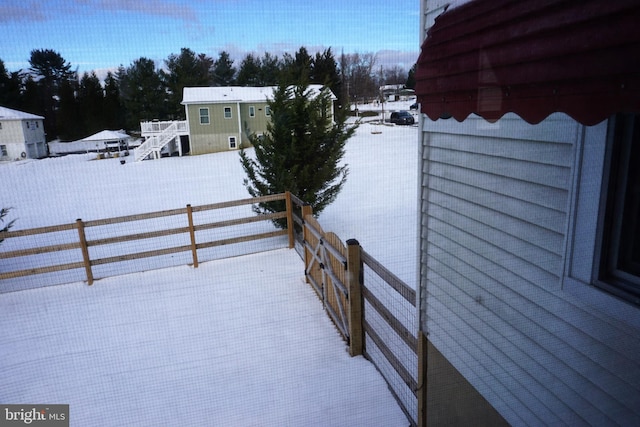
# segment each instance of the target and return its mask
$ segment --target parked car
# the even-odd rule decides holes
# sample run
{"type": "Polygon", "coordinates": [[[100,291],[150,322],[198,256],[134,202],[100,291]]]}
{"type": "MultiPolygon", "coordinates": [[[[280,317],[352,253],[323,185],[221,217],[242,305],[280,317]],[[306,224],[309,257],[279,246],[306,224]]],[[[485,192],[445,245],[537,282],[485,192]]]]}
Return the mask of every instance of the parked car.
{"type": "Polygon", "coordinates": [[[416,103],[418,102],[414,103],[410,106],[410,110],[418,110],[418,103],[416,103]]]}
{"type": "Polygon", "coordinates": [[[393,112],[390,117],[390,122],[399,125],[413,125],[415,122],[414,118],[409,112],[405,111],[401,111],[397,112],[393,112]]]}

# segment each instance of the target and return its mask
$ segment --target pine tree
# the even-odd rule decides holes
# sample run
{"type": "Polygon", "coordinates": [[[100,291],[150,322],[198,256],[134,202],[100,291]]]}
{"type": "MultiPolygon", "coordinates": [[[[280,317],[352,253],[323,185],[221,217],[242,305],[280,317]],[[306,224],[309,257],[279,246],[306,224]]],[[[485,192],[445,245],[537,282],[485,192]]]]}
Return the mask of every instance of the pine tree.
{"type": "MultiPolygon", "coordinates": [[[[345,125],[346,111],[337,110],[332,117],[332,93],[327,88],[318,93],[313,93],[305,82],[291,87],[281,83],[274,92],[273,98],[268,103],[271,110],[271,120],[264,135],[259,137],[254,134],[249,136],[254,147],[255,158],[251,158],[244,149],[240,153],[242,166],[247,176],[243,183],[251,196],[256,197],[289,191],[311,206],[316,215],[334,201],[346,181],[348,170],[347,165],[341,164],[346,142],[355,132],[355,127],[345,125]]],[[[284,211],[284,201],[260,203],[254,210],[258,213],[284,211]]],[[[283,221],[275,221],[282,229],[287,224],[283,221]]]]}
{"type": "Polygon", "coordinates": [[[215,63],[213,70],[214,80],[214,84],[217,86],[231,86],[234,82],[234,77],[236,73],[236,69],[233,67],[233,63],[228,52],[222,51],[219,55],[218,59],[215,63]]]}

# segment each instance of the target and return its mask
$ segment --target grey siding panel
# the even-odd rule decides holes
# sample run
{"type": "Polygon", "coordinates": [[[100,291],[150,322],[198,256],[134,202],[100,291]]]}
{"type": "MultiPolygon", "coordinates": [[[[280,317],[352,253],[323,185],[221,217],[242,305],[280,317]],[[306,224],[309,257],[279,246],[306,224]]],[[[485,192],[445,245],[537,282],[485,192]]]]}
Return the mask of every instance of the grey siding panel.
{"type": "Polygon", "coordinates": [[[640,346],[638,331],[562,291],[562,276],[565,268],[566,238],[578,143],[583,134],[579,125],[563,114],[555,114],[535,127],[509,115],[493,125],[471,118],[462,123],[451,121],[423,122],[423,157],[421,183],[421,300],[422,324],[431,341],[449,360],[513,425],[614,425],[621,421],[640,425],[640,372],[637,368],[640,346]]]}
{"type": "MultiPolygon", "coordinates": [[[[520,200],[536,204],[563,212],[566,212],[567,195],[567,190],[548,187],[510,178],[505,176],[493,175],[478,171],[467,169],[453,165],[449,165],[433,161],[430,165],[432,175],[484,189],[496,194],[508,196],[516,200],[520,200]]],[[[429,177],[423,177],[425,182],[429,177]]]]}
{"type": "MultiPolygon", "coordinates": [[[[527,338],[521,343],[523,347],[536,342],[546,343],[544,348],[533,348],[527,354],[536,354],[536,361],[540,362],[557,376],[556,380],[571,382],[575,374],[580,382],[580,392],[595,396],[600,399],[624,390],[623,401],[630,405],[635,398],[632,384],[640,379],[634,369],[634,354],[629,351],[609,351],[603,337],[599,340],[587,331],[583,331],[573,323],[566,322],[562,315],[566,311],[574,311],[574,317],[590,318],[592,323],[596,320],[586,312],[579,312],[567,304],[552,303],[558,298],[554,293],[539,294],[537,300],[533,300],[535,286],[525,280],[496,265],[489,266],[485,258],[435,233],[431,233],[435,242],[432,246],[432,267],[442,277],[455,278],[448,281],[458,284],[456,288],[447,287],[447,292],[456,294],[456,299],[461,300],[463,294],[472,306],[479,305],[488,309],[491,316],[497,316],[491,323],[509,331],[503,334],[513,341],[519,336],[527,338]],[[586,382],[579,375],[580,370],[592,373],[586,382]],[[600,388],[593,388],[595,383],[605,384],[600,388]],[[564,311],[556,311],[557,306],[563,306],[564,311]],[[564,359],[572,360],[565,366],[564,359]]],[[[624,339],[623,333],[618,338],[624,339]]]]}

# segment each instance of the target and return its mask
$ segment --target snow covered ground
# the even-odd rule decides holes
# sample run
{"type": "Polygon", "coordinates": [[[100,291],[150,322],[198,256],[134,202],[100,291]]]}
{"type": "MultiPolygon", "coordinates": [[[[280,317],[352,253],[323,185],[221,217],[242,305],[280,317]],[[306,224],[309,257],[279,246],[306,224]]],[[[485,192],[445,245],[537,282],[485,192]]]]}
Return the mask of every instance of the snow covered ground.
{"type": "MultiPolygon", "coordinates": [[[[408,424],[375,368],[362,358],[350,358],[340,337],[323,312],[319,301],[301,277],[302,263],[294,251],[282,250],[206,263],[195,269],[186,266],[101,279],[91,287],[78,283],[0,295],[0,401],[7,403],[71,403],[71,425],[215,425],[234,426],[309,425],[392,426],[408,424]]],[[[0,164],[0,206],[13,207],[8,218],[17,220],[14,229],[20,229],[160,210],[247,198],[238,153],[227,153],[155,160],[121,165],[118,159],[91,161],[87,155],[0,164]]],[[[417,264],[417,175],[418,133],[416,128],[363,124],[347,145],[345,160],[350,170],[348,181],[338,199],[318,218],[324,229],[338,234],[342,239],[357,238],[366,250],[407,283],[414,287],[417,264]]]]}
{"type": "Polygon", "coordinates": [[[300,276],[302,264],[295,251],[283,249],[202,264],[197,270],[186,266],[108,278],[89,288],[80,283],[0,295],[2,311],[0,318],[0,401],[4,403],[69,403],[71,426],[405,426],[409,424],[373,365],[361,357],[351,358],[340,336],[329,320],[313,291],[300,276]]]}

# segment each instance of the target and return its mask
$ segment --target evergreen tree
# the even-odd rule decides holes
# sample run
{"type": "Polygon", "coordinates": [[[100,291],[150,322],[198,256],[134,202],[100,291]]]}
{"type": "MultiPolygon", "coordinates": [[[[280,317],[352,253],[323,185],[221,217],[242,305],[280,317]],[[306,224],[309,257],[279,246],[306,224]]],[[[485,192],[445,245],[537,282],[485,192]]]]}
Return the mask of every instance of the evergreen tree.
{"type": "Polygon", "coordinates": [[[213,82],[213,59],[210,58],[203,54],[197,55],[191,50],[187,48],[182,48],[179,55],[171,54],[165,62],[168,71],[165,75],[165,82],[169,92],[168,95],[167,112],[170,119],[184,119],[184,108],[181,104],[182,100],[184,87],[210,86],[213,82]]]}
{"type": "Polygon", "coordinates": [[[282,79],[290,84],[298,84],[303,82],[307,82],[311,79],[313,59],[309,54],[306,48],[303,45],[292,57],[289,53],[283,55],[282,74],[282,79]]]}
{"type": "Polygon", "coordinates": [[[311,77],[312,83],[320,84],[326,86],[335,94],[338,99],[337,105],[342,105],[342,90],[341,79],[335,59],[330,47],[322,53],[318,52],[313,60],[312,67],[312,75],[311,77]]]}
{"type": "Polygon", "coordinates": [[[163,82],[163,72],[156,70],[155,64],[153,60],[142,57],[133,62],[123,75],[119,76],[121,84],[121,96],[122,102],[126,109],[126,117],[127,129],[135,129],[140,127],[140,121],[157,119],[161,120],[165,119],[166,93],[165,86],[163,82]]]}
{"type": "Polygon", "coordinates": [[[405,86],[411,89],[415,89],[416,82],[415,73],[416,75],[417,64],[414,64],[409,71],[408,74],[405,86]]]}
{"type": "Polygon", "coordinates": [[[236,80],[236,84],[242,86],[261,86],[261,71],[260,60],[255,58],[252,53],[248,53],[242,61],[237,74],[236,80]]]}
{"type": "Polygon", "coordinates": [[[59,94],[58,110],[56,115],[57,125],[57,136],[62,140],[69,141],[81,138],[85,136],[84,126],[82,122],[76,95],[79,86],[77,79],[67,79],[60,83],[59,94]]]}
{"type": "MultiPolygon", "coordinates": [[[[355,127],[350,127],[345,124],[346,116],[342,110],[338,110],[332,118],[331,109],[333,101],[329,89],[324,89],[319,93],[314,94],[304,82],[293,87],[281,83],[274,92],[273,98],[268,102],[271,112],[271,120],[264,135],[260,138],[254,134],[249,136],[254,147],[255,159],[250,158],[245,150],[241,150],[240,154],[242,166],[247,176],[244,183],[250,195],[255,197],[289,191],[311,205],[315,214],[319,214],[329,204],[334,201],[346,181],[348,171],[347,166],[340,164],[343,157],[345,144],[355,131],[355,127]]],[[[254,208],[257,213],[266,213],[284,210],[284,201],[279,201],[260,204],[254,208]]],[[[275,221],[278,226],[283,227],[287,224],[283,221],[275,221]]]]}
{"type": "MultiPolygon", "coordinates": [[[[23,83],[23,90],[19,109],[23,111],[38,115],[44,116],[45,111],[41,102],[40,101],[40,91],[37,83],[31,75],[27,75],[23,83]]],[[[47,123],[45,121],[45,131],[48,133],[47,123]]]]}
{"type": "Polygon", "coordinates": [[[225,51],[222,51],[219,55],[218,59],[215,63],[213,71],[214,75],[214,84],[217,86],[229,86],[233,84],[236,71],[233,66],[233,62],[230,58],[229,54],[225,51]]]}
{"type": "Polygon", "coordinates": [[[13,72],[9,73],[6,68],[4,61],[0,60],[0,105],[10,108],[17,109],[21,109],[20,100],[22,81],[22,77],[19,72],[13,72]]]}
{"type": "Polygon", "coordinates": [[[95,133],[104,129],[105,125],[104,108],[105,104],[104,99],[104,92],[101,84],[96,74],[92,70],[91,74],[84,73],[80,81],[77,98],[80,118],[82,118],[82,132],[85,136],[95,133]]]}
{"type": "Polygon", "coordinates": [[[280,76],[280,62],[277,56],[273,56],[267,52],[266,52],[261,60],[260,67],[260,86],[272,86],[277,85],[279,74],[280,76]]]}
{"type": "Polygon", "coordinates": [[[105,128],[114,130],[117,129],[123,129],[126,127],[124,119],[124,109],[121,104],[119,92],[119,83],[117,77],[112,72],[108,72],[104,84],[104,103],[103,107],[105,128]]]}
{"type": "Polygon", "coordinates": [[[60,96],[59,92],[63,82],[75,77],[74,73],[70,70],[72,66],[57,52],[50,49],[36,49],[31,51],[29,62],[31,72],[35,77],[36,86],[38,90],[37,102],[40,106],[40,114],[44,116],[45,128],[47,131],[47,139],[55,139],[58,133],[57,126],[57,113],[58,107],[57,102],[60,96]]]}

